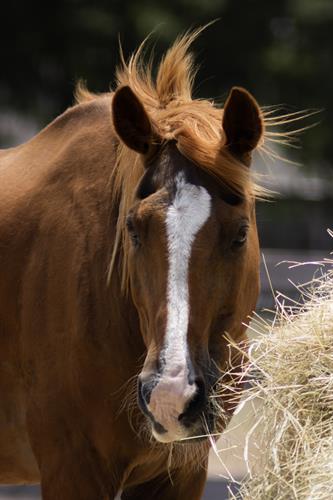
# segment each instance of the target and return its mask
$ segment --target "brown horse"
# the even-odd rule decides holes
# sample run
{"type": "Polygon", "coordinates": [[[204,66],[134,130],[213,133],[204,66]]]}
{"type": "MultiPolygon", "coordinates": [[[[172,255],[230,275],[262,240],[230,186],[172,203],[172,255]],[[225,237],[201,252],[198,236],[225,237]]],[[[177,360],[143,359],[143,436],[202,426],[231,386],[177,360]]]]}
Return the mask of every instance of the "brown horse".
{"type": "Polygon", "coordinates": [[[205,485],[209,444],[208,434],[222,431],[232,413],[239,380],[230,373],[231,359],[236,356],[224,335],[227,331],[236,346],[246,337],[243,324],[254,309],[258,293],[258,242],[255,215],[255,199],[258,191],[250,175],[251,152],[263,141],[264,118],[254,98],[242,88],[233,88],[222,111],[207,100],[192,100],[193,68],[188,48],[196,33],[179,38],[161,61],[155,82],[142,62],[140,50],[117,72],[118,84],[115,92],[98,96],[79,88],[78,102],[26,144],[0,152],[1,193],[0,198],[0,389],[0,482],[13,484],[41,482],[43,499],[82,500],[112,499],[122,490],[122,499],[200,499],[205,485]],[[219,377],[230,387],[215,397],[219,377]]]}

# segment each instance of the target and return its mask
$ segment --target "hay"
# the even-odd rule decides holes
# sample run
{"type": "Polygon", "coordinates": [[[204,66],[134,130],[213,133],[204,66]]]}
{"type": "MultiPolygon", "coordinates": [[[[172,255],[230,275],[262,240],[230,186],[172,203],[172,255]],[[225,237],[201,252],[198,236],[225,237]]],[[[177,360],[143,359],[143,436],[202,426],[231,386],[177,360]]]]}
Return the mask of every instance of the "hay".
{"type": "Polygon", "coordinates": [[[272,325],[266,334],[262,334],[252,343],[249,353],[249,366],[246,375],[251,378],[250,388],[245,391],[245,402],[262,400],[257,411],[253,428],[256,434],[255,442],[262,452],[250,475],[241,488],[240,497],[245,500],[288,500],[293,499],[321,500],[333,498],[333,281],[332,260],[327,259],[325,263],[325,272],[308,286],[302,289],[303,296],[306,300],[299,304],[286,305],[286,301],[281,296],[277,298],[277,312],[272,325]]]}

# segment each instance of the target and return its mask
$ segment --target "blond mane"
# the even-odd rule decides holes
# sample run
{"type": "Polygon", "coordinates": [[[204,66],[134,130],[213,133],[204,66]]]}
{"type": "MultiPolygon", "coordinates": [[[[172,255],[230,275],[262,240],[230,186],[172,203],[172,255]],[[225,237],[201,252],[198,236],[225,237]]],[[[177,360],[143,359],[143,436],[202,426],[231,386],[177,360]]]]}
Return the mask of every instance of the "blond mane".
{"type": "MultiPolygon", "coordinates": [[[[222,127],[223,109],[215,105],[213,100],[192,99],[192,94],[194,78],[197,71],[192,55],[189,51],[190,46],[204,28],[200,28],[178,37],[159,62],[156,79],[152,75],[152,57],[145,63],[144,51],[146,44],[146,39],[126,63],[121,50],[121,65],[116,72],[116,89],[127,84],[142,102],[158,131],[158,135],[165,140],[175,139],[180,152],[202,169],[207,171],[221,182],[247,197],[264,197],[268,192],[255,182],[250,169],[244,165],[228,152],[227,148],[223,148],[225,137],[222,127]]],[[[119,248],[123,247],[123,261],[122,285],[126,290],[128,284],[127,247],[129,243],[127,233],[124,229],[125,216],[133,203],[135,189],[144,172],[142,163],[138,154],[119,142],[117,146],[117,162],[111,176],[111,196],[120,201],[119,214],[116,236],[116,241],[109,272],[109,280],[111,275],[119,248]]],[[[260,151],[271,152],[267,146],[267,140],[284,143],[290,141],[296,131],[290,133],[268,132],[267,128],[300,119],[300,115],[296,113],[286,115],[276,118],[270,109],[262,114],[264,132],[260,143],[257,147],[260,151]]],[[[76,99],[79,104],[99,97],[90,92],[80,83],[76,90],[76,99]]]]}

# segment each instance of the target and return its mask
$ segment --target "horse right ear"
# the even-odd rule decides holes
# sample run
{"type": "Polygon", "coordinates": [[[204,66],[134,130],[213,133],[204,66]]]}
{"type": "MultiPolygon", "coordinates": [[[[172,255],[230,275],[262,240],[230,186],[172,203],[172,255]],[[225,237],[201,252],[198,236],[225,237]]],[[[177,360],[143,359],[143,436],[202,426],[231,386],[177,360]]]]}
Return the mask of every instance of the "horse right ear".
{"type": "Polygon", "coordinates": [[[261,112],[259,106],[254,98],[249,92],[242,88],[238,87],[233,87],[228,97],[224,107],[223,120],[222,124],[226,139],[225,146],[235,155],[243,158],[249,155],[256,147],[262,138],[263,132],[263,121],[261,112]]]}
{"type": "Polygon", "coordinates": [[[142,103],[134,93],[129,86],[124,86],[115,91],[112,101],[112,114],[113,122],[116,132],[121,140],[130,148],[141,154],[147,154],[152,143],[153,137],[153,128],[149,117],[142,103]]]}

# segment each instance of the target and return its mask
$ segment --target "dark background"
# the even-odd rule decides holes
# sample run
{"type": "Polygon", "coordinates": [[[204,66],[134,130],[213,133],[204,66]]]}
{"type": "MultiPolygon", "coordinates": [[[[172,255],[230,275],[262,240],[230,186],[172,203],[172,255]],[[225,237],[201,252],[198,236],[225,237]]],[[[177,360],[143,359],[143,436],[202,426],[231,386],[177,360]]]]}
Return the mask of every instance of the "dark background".
{"type": "MultiPolygon", "coordinates": [[[[333,126],[333,73],[331,69],[333,46],[333,2],[329,0],[280,0],[276,2],[260,0],[142,0],[135,2],[116,0],[60,0],[56,2],[11,0],[1,3],[1,53],[0,110],[16,110],[25,115],[35,117],[40,124],[45,124],[71,104],[74,85],[78,78],[84,78],[93,91],[105,91],[113,81],[114,68],[118,60],[118,34],[121,39],[126,55],[134,50],[147,34],[155,29],[153,40],[158,56],[179,33],[191,27],[201,25],[219,17],[218,22],[207,30],[193,46],[201,67],[195,95],[223,98],[230,87],[235,84],[247,87],[263,105],[284,103],[291,110],[310,108],[325,109],[320,117],[321,125],[307,133],[299,156],[307,165],[317,169],[332,170],[333,142],[330,137],[333,126]]],[[[3,136],[1,140],[3,145],[11,141],[3,136]]]]}

